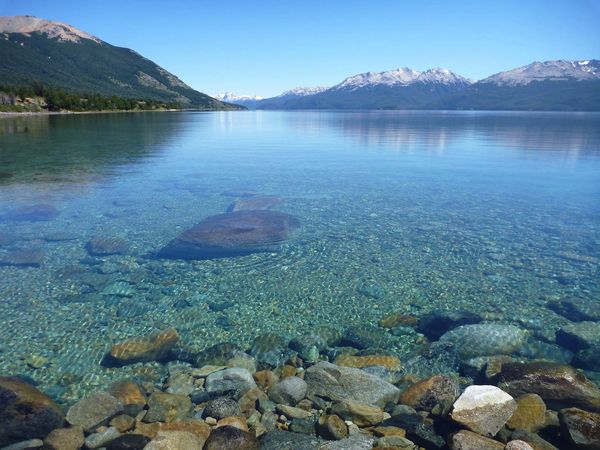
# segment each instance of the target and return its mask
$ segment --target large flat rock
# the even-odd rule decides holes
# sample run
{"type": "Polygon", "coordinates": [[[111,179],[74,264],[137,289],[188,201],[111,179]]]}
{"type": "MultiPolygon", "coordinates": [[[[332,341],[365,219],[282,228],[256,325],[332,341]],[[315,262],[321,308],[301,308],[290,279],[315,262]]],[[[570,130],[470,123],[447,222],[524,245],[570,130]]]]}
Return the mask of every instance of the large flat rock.
{"type": "Polygon", "coordinates": [[[159,251],[158,256],[163,258],[196,260],[200,260],[248,255],[254,253],[274,250],[276,246],[286,239],[291,231],[299,225],[298,219],[291,215],[275,211],[263,210],[252,210],[248,211],[239,211],[211,216],[184,232],[159,251]]]}
{"type": "Polygon", "coordinates": [[[315,395],[337,401],[343,401],[350,400],[383,407],[389,402],[397,402],[400,392],[398,388],[384,380],[359,369],[335,365],[327,362],[320,362],[305,371],[305,380],[308,385],[308,395],[315,395]]]}

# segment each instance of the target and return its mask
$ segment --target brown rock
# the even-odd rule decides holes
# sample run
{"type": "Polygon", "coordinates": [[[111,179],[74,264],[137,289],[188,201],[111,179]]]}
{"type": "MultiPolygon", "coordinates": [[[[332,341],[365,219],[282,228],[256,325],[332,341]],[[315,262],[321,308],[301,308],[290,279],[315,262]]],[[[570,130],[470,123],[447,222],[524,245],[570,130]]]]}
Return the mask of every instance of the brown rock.
{"type": "Polygon", "coordinates": [[[384,411],[378,407],[362,403],[349,400],[345,400],[334,404],[331,409],[332,413],[337,415],[343,419],[351,421],[360,427],[366,427],[375,425],[382,422],[384,419],[384,411]]]}
{"type": "Polygon", "coordinates": [[[525,430],[516,430],[511,434],[511,439],[515,440],[519,440],[523,441],[527,443],[535,450],[560,450],[536,434],[525,430]]]}
{"type": "Polygon", "coordinates": [[[131,429],[135,424],[135,420],[133,417],[123,414],[122,414],[115,417],[110,421],[109,425],[115,427],[119,432],[123,433],[131,429]]]}
{"type": "Polygon", "coordinates": [[[419,320],[415,316],[399,313],[395,313],[384,316],[379,322],[380,327],[391,329],[400,326],[417,327],[419,320]]]}
{"type": "Polygon", "coordinates": [[[198,260],[238,256],[264,251],[272,251],[275,246],[287,238],[290,231],[299,225],[298,219],[293,216],[280,212],[264,210],[254,210],[250,211],[240,211],[212,216],[178,236],[159,252],[158,256],[163,258],[186,259],[198,260]]]}
{"type": "Polygon", "coordinates": [[[280,378],[283,379],[290,377],[295,376],[296,372],[296,368],[294,366],[288,365],[287,364],[282,367],[281,374],[280,378]]]}
{"type": "Polygon", "coordinates": [[[192,433],[184,431],[165,431],[161,430],[152,441],[149,442],[144,448],[144,450],[201,450],[205,442],[205,440],[192,433]]]}
{"type": "Polygon", "coordinates": [[[450,446],[452,450],[504,450],[504,444],[489,438],[483,437],[476,433],[465,430],[461,430],[453,435],[451,439],[451,444],[450,446]]]}
{"type": "Polygon", "coordinates": [[[238,401],[240,408],[242,413],[247,416],[253,413],[256,407],[257,400],[268,400],[268,396],[262,391],[258,388],[254,388],[244,393],[244,394],[238,401]]]}
{"type": "Polygon", "coordinates": [[[64,416],[61,408],[48,397],[34,387],[15,377],[0,377],[0,446],[6,445],[26,439],[35,438],[43,438],[53,429],[61,427],[64,422],[64,416]]]}
{"type": "Polygon", "coordinates": [[[80,426],[87,432],[94,430],[98,426],[107,424],[111,418],[123,412],[123,406],[120,401],[108,393],[100,391],[82,399],[69,408],[66,417],[67,421],[72,425],[76,426],[80,426]]]}
{"type": "Polygon", "coordinates": [[[370,429],[373,434],[378,437],[391,436],[395,436],[406,437],[406,430],[402,428],[393,426],[378,426],[370,429]]]}
{"type": "Polygon", "coordinates": [[[400,394],[399,403],[407,405],[417,410],[421,410],[431,412],[436,405],[440,405],[442,411],[447,411],[459,395],[459,387],[457,382],[451,378],[444,375],[437,375],[418,382],[408,388],[400,394]]]}
{"type": "Polygon", "coordinates": [[[270,370],[262,370],[257,372],[253,373],[253,377],[256,383],[261,389],[266,390],[272,385],[276,383],[279,379],[275,373],[270,370]]]}
{"type": "Polygon", "coordinates": [[[84,444],[84,433],[82,427],[73,427],[69,428],[58,428],[49,433],[44,440],[44,445],[50,450],[78,450],[82,448],[84,444]]]}
{"type": "Polygon", "coordinates": [[[177,394],[173,394],[157,391],[152,394],[148,401],[149,410],[142,420],[147,423],[156,422],[172,422],[188,418],[192,408],[192,403],[190,399],[187,395],[177,394]]]}
{"type": "Polygon", "coordinates": [[[400,368],[400,361],[398,357],[390,355],[371,355],[365,356],[341,355],[335,359],[334,364],[341,366],[356,368],[362,368],[372,366],[383,366],[392,369],[396,369],[400,368]]]}
{"type": "Polygon", "coordinates": [[[156,436],[159,431],[187,431],[205,439],[209,436],[211,429],[209,425],[203,421],[198,419],[190,419],[188,420],[178,421],[167,423],[154,422],[152,423],[146,423],[139,421],[136,422],[135,433],[144,435],[152,439],[156,436]]]}
{"type": "Polygon", "coordinates": [[[264,210],[269,209],[283,202],[281,198],[274,196],[252,196],[254,197],[240,199],[236,200],[228,209],[228,212],[244,211],[255,210],[264,210]]]}
{"type": "Polygon", "coordinates": [[[179,341],[179,334],[175,328],[170,328],[162,331],[139,337],[132,338],[113,345],[109,353],[104,359],[103,364],[109,366],[116,366],[130,364],[138,362],[158,361],[166,358],[170,356],[172,347],[179,341]]]}
{"type": "Polygon", "coordinates": [[[600,449],[600,414],[589,412],[576,408],[563,409],[559,413],[559,418],[563,435],[567,437],[569,441],[579,449],[594,450],[600,449]]]}
{"type": "Polygon", "coordinates": [[[516,399],[517,405],[517,409],[516,410],[506,424],[510,429],[523,429],[528,431],[535,432],[543,427],[546,421],[546,405],[540,396],[536,394],[526,394],[516,399]]]}
{"type": "Polygon", "coordinates": [[[600,411],[600,389],[583,374],[569,366],[550,362],[533,362],[524,364],[518,363],[512,363],[504,364],[499,379],[499,387],[514,396],[518,396],[528,393],[538,394],[550,408],[577,407],[592,411],[600,411]]]}
{"type": "Polygon", "coordinates": [[[246,432],[237,428],[229,426],[226,426],[214,429],[205,443],[204,450],[259,450],[260,446],[258,439],[250,432],[246,432]]]}
{"type": "Polygon", "coordinates": [[[247,423],[244,417],[231,416],[219,420],[216,426],[217,428],[225,426],[232,426],[241,430],[245,431],[249,431],[247,423]]]}
{"type": "Polygon", "coordinates": [[[318,422],[318,426],[319,434],[323,437],[327,439],[334,440],[340,440],[344,438],[348,435],[348,428],[343,420],[337,415],[333,414],[334,415],[326,415],[320,416],[318,422]]]}
{"type": "Polygon", "coordinates": [[[147,401],[146,397],[136,382],[129,380],[122,380],[114,383],[109,387],[108,392],[120,401],[123,405],[125,413],[134,417],[144,409],[147,401]]]}
{"type": "Polygon", "coordinates": [[[277,411],[289,418],[303,419],[311,416],[311,413],[303,409],[281,404],[276,405],[277,411]]]}

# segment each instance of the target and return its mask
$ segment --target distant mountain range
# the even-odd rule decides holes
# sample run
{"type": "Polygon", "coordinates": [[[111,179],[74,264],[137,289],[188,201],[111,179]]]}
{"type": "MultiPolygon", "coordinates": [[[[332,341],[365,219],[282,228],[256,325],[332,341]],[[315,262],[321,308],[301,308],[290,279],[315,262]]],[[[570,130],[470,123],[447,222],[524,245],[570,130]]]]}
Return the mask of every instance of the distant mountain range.
{"type": "Polygon", "coordinates": [[[425,72],[404,68],[383,72],[369,72],[349,77],[337,85],[327,88],[299,88],[271,98],[247,100],[238,96],[235,102],[254,109],[470,109],[497,110],[600,110],[600,60],[574,61],[558,60],[532,63],[526,66],[493,75],[480,81],[474,82],[443,68],[430,69],[425,72]]]}
{"type": "Polygon", "coordinates": [[[0,17],[0,86],[16,86],[40,83],[73,92],[91,93],[178,103],[185,107],[203,109],[239,109],[239,107],[225,103],[193,89],[171,73],[133,50],[110,45],[98,38],[64,23],[51,21],[30,16],[0,17]]]}

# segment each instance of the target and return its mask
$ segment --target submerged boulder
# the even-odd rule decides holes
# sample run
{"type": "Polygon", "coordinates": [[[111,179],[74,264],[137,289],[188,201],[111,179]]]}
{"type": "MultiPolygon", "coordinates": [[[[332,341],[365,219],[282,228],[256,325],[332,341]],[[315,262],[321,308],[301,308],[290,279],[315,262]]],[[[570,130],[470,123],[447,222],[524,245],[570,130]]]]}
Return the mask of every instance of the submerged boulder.
{"type": "Polygon", "coordinates": [[[102,364],[109,367],[118,366],[139,362],[158,361],[166,359],[170,357],[172,348],[179,341],[179,334],[175,328],[170,328],[158,332],[143,336],[129,339],[113,345],[110,351],[103,359],[102,364]]]}
{"type": "Polygon", "coordinates": [[[513,325],[489,323],[460,326],[444,334],[440,339],[441,341],[450,342],[454,344],[460,356],[465,359],[479,356],[508,355],[512,354],[518,350],[526,341],[528,334],[526,331],[513,325]]]}
{"type": "Polygon", "coordinates": [[[308,396],[315,395],[337,401],[351,400],[381,407],[385,406],[387,402],[397,402],[400,392],[398,388],[382,379],[359,369],[339,366],[326,362],[321,362],[312,366],[305,371],[305,379],[308,385],[308,396]]]}
{"type": "Polygon", "coordinates": [[[14,221],[48,221],[53,219],[59,215],[58,210],[53,205],[45,204],[34,204],[18,207],[8,211],[4,215],[4,219],[14,221]]]}
{"type": "Polygon", "coordinates": [[[208,218],[184,232],[159,251],[158,256],[164,258],[195,260],[201,260],[225,257],[240,256],[258,252],[271,251],[280,243],[288,237],[289,232],[299,225],[298,219],[291,215],[275,211],[261,210],[253,210],[249,211],[240,211],[216,215],[208,218]]]}
{"type": "Polygon", "coordinates": [[[545,361],[525,363],[508,363],[503,365],[499,378],[499,387],[515,397],[530,393],[538,394],[551,408],[578,407],[592,411],[600,411],[600,389],[583,374],[569,366],[545,361]]]}
{"type": "Polygon", "coordinates": [[[36,388],[15,377],[0,377],[0,447],[26,439],[35,438],[42,438],[55,428],[60,428],[64,422],[64,415],[59,406],[36,388]]]}

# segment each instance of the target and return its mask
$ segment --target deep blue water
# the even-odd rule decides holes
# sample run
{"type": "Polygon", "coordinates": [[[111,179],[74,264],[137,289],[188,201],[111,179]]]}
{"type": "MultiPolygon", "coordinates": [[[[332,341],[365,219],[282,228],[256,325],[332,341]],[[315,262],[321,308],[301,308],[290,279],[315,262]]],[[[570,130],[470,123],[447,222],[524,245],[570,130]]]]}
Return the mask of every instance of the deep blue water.
{"type": "MultiPolygon", "coordinates": [[[[489,320],[512,323],[529,330],[536,339],[552,342],[554,331],[569,321],[546,307],[548,303],[565,297],[600,303],[600,113],[433,112],[261,112],[112,114],[0,118],[0,259],[10,265],[0,266],[0,372],[26,374],[67,401],[126,373],[100,368],[99,361],[112,341],[175,325],[187,346],[198,349],[227,340],[247,345],[256,335],[269,330],[292,337],[324,323],[338,327],[376,322],[387,313],[398,312],[419,317],[431,311],[470,310],[489,320]],[[156,259],[156,252],[178,234],[209,216],[225,212],[236,197],[224,194],[232,190],[281,197],[284,201],[273,209],[297,216],[302,225],[274,251],[239,257],[200,261],[156,259]],[[122,254],[90,257],[85,244],[96,236],[121,239],[128,247],[122,254]],[[42,221],[15,220],[14,210],[35,203],[55,207],[56,216],[42,221]],[[36,250],[39,267],[14,266],[16,252],[36,250]],[[44,361],[32,364],[32,355],[44,361]]],[[[401,337],[394,348],[405,359],[418,349],[416,337],[401,337]]]]}

